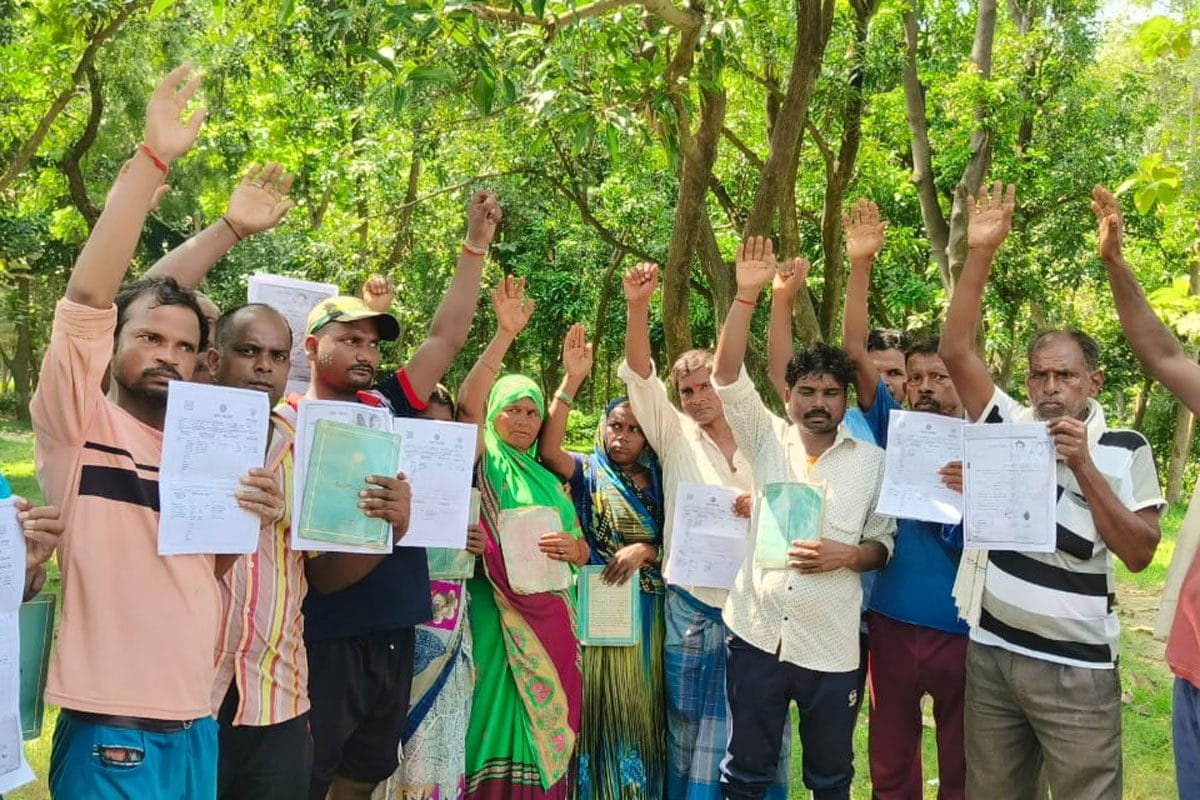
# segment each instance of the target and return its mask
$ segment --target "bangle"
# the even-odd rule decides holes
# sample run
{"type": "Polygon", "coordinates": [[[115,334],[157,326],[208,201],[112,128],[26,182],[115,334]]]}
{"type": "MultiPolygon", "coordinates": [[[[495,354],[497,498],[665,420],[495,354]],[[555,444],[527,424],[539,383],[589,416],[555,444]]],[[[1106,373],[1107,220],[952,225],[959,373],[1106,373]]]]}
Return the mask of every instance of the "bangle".
{"type": "Polygon", "coordinates": [[[487,247],[480,247],[471,243],[469,240],[465,239],[462,243],[462,252],[467,255],[482,257],[486,256],[487,252],[487,247]]]}
{"type": "Polygon", "coordinates": [[[240,235],[232,223],[228,220],[227,216],[223,215],[219,218],[223,221],[239,242],[243,241],[244,236],[240,235]]]}
{"type": "Polygon", "coordinates": [[[146,143],[141,143],[138,148],[139,151],[146,155],[159,170],[165,175],[168,173],[168,166],[146,143]]]}
{"type": "Polygon", "coordinates": [[[752,308],[757,305],[757,301],[746,300],[740,297],[735,295],[734,301],[748,306],[752,308]]]}
{"type": "Polygon", "coordinates": [[[574,402],[573,398],[561,389],[556,391],[555,397],[561,401],[570,408],[573,408],[574,402]]]}

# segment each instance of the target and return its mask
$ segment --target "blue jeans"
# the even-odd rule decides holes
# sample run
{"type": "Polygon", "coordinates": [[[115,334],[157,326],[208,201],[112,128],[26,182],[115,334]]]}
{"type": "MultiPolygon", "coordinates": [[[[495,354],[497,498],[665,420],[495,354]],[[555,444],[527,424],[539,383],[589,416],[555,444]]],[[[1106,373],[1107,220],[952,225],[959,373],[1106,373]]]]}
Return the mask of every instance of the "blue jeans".
{"type": "Polygon", "coordinates": [[[170,733],[157,733],[98,725],[83,720],[64,710],[58,718],[53,738],[49,779],[50,797],[65,800],[84,798],[91,800],[215,800],[217,791],[218,724],[211,717],[198,720],[182,731],[170,733]]]}
{"type": "Polygon", "coordinates": [[[1172,730],[1178,794],[1179,798],[1191,798],[1200,797],[1200,690],[1184,678],[1176,677],[1173,691],[1172,730]]]}

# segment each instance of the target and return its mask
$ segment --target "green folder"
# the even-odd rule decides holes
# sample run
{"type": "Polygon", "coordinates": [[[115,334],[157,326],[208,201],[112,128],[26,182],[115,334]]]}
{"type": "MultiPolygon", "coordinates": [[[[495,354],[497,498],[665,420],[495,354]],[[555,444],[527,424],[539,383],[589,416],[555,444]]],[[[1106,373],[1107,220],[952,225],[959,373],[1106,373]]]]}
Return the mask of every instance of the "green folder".
{"type": "Polygon", "coordinates": [[[637,643],[641,627],[640,613],[639,580],[640,570],[635,570],[627,582],[620,586],[605,584],[600,577],[605,567],[601,565],[587,565],[579,569],[577,588],[578,598],[579,640],[585,646],[630,646],[637,643]]]}
{"type": "Polygon", "coordinates": [[[31,600],[21,605],[18,616],[20,648],[20,678],[19,701],[20,715],[23,738],[28,741],[39,737],[42,733],[44,710],[44,692],[46,686],[55,612],[56,596],[52,594],[40,594],[31,600]]]}
{"type": "Polygon", "coordinates": [[[394,476],[398,470],[401,443],[398,435],[361,426],[322,419],[315,425],[304,489],[299,534],[303,538],[345,545],[361,546],[381,551],[392,550],[392,530],[386,519],[367,517],[359,506],[359,491],[369,487],[364,478],[371,475],[394,476]]]}
{"type": "Polygon", "coordinates": [[[806,483],[767,483],[763,488],[756,511],[754,566],[759,568],[779,569],[788,567],[788,551],[792,540],[812,540],[820,538],[823,522],[826,493],[826,486],[806,483]]]}

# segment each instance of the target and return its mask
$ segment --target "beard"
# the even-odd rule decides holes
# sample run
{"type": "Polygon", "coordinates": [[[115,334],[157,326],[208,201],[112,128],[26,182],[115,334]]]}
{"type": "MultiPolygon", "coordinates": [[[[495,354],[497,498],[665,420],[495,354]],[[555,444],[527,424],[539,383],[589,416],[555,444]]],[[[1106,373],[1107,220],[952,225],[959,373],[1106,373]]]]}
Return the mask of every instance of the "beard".
{"type": "Polygon", "coordinates": [[[117,379],[117,383],[126,392],[136,397],[155,403],[165,404],[168,392],[168,386],[150,382],[151,378],[165,378],[169,380],[184,380],[181,374],[170,366],[144,369],[136,382],[129,384],[117,379]]]}
{"type": "Polygon", "coordinates": [[[916,402],[912,405],[913,410],[940,414],[944,412],[942,403],[933,397],[926,396],[924,397],[919,397],[916,402]]]}

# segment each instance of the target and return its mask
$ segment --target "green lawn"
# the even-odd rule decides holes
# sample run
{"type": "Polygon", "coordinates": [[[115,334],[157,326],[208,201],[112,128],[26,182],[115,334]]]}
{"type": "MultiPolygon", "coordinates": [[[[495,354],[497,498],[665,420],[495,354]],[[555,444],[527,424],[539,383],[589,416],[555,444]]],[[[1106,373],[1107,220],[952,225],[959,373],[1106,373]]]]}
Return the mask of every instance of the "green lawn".
{"type": "MultiPolygon", "coordinates": [[[[1125,798],[1129,800],[1165,800],[1176,797],[1170,734],[1170,719],[1172,678],[1163,661],[1163,644],[1151,638],[1158,599],[1173,549],[1175,534],[1182,520],[1183,508],[1175,507],[1163,520],[1164,539],[1150,568],[1135,576],[1118,566],[1119,599],[1118,608],[1122,624],[1121,661],[1124,708],[1125,798]]],[[[40,500],[34,477],[32,438],[27,427],[0,420],[0,466],[18,493],[40,500]]],[[[39,779],[37,783],[8,795],[8,800],[44,800],[49,797],[45,782],[50,750],[50,736],[58,709],[48,708],[43,737],[27,744],[27,755],[39,779]]],[[[855,734],[857,776],[854,783],[853,798],[870,798],[866,753],[866,725],[868,713],[864,705],[863,719],[855,734]]],[[[924,745],[926,798],[936,798],[936,753],[932,727],[926,727],[924,745]]],[[[807,797],[800,780],[800,756],[797,742],[793,757],[792,798],[807,797]]],[[[46,590],[59,590],[58,569],[52,564],[46,590]]]]}

